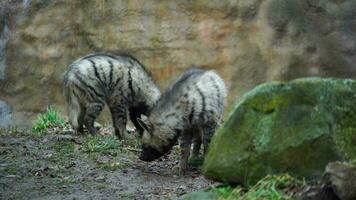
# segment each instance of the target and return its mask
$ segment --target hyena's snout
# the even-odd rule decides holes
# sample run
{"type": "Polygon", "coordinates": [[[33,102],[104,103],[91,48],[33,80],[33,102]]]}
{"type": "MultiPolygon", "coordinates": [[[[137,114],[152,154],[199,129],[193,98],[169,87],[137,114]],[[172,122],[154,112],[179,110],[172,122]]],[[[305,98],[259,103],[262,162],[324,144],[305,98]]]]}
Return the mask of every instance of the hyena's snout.
{"type": "Polygon", "coordinates": [[[145,149],[144,147],[139,157],[140,160],[150,162],[156,159],[157,159],[163,155],[164,154],[153,148],[147,147],[146,147],[145,149]]]}

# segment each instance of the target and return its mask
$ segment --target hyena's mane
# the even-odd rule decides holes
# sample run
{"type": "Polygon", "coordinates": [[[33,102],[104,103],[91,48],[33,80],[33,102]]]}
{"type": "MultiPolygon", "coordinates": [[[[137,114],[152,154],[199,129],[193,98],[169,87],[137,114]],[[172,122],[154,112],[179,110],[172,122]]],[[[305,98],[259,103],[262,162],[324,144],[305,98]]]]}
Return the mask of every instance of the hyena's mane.
{"type": "Polygon", "coordinates": [[[132,55],[128,53],[119,51],[120,52],[114,52],[104,53],[100,52],[91,54],[84,57],[81,59],[88,59],[92,57],[99,56],[104,56],[109,57],[116,60],[119,60],[123,58],[128,58],[128,60],[127,60],[132,66],[136,65],[132,62],[136,62],[141,69],[146,73],[148,77],[152,78],[152,74],[147,70],[146,66],[141,63],[137,58],[132,55]]]}
{"type": "Polygon", "coordinates": [[[164,110],[172,106],[172,103],[174,103],[174,100],[179,99],[183,94],[184,87],[187,83],[188,78],[189,79],[193,79],[202,75],[202,74],[207,71],[198,68],[194,68],[181,75],[181,77],[177,80],[169,87],[156,104],[155,107],[156,108],[160,110],[164,110]]]}

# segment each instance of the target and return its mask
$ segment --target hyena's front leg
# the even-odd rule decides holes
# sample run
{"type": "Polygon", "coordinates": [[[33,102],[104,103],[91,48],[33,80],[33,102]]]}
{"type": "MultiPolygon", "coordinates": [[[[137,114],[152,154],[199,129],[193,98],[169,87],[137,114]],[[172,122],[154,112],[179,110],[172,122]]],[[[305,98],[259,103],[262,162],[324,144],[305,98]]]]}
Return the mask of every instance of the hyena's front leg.
{"type": "Polygon", "coordinates": [[[118,138],[123,140],[126,139],[126,133],[127,115],[127,110],[125,106],[123,105],[115,105],[117,106],[112,106],[110,107],[110,111],[112,116],[112,120],[114,125],[115,131],[115,133],[118,138]]]}
{"type": "Polygon", "coordinates": [[[140,137],[143,135],[144,130],[139,123],[137,119],[138,117],[139,119],[140,115],[138,115],[135,113],[131,111],[129,111],[130,117],[131,122],[133,123],[140,137]]]}
{"type": "Polygon", "coordinates": [[[191,132],[187,132],[182,135],[180,143],[181,154],[180,165],[180,174],[185,174],[186,170],[187,172],[188,164],[188,159],[190,155],[191,146],[192,142],[192,135],[189,133],[191,132]]]}
{"type": "Polygon", "coordinates": [[[90,134],[94,134],[98,131],[97,130],[94,126],[94,124],[95,120],[102,110],[104,105],[103,103],[99,102],[94,102],[96,103],[91,103],[87,106],[86,111],[84,118],[84,123],[90,134]]]}
{"type": "Polygon", "coordinates": [[[204,156],[208,151],[208,149],[211,139],[213,136],[216,130],[217,126],[217,124],[215,123],[213,123],[209,125],[205,127],[204,126],[203,133],[203,140],[204,152],[204,156]]]}

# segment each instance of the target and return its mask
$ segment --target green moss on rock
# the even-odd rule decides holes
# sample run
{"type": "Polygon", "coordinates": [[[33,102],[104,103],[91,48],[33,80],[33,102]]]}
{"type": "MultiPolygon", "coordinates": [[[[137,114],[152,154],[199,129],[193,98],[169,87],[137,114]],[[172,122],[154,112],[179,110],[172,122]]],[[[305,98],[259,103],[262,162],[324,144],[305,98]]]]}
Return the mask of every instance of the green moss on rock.
{"type": "Polygon", "coordinates": [[[356,158],[356,104],[356,81],[350,80],[319,78],[304,78],[286,83],[274,82],[260,85],[245,95],[237,104],[226,121],[219,129],[211,142],[210,149],[203,165],[203,172],[209,178],[222,181],[231,184],[241,183],[246,184],[253,184],[268,174],[281,173],[287,172],[298,177],[314,178],[321,176],[327,164],[332,161],[352,159],[356,158]]]}

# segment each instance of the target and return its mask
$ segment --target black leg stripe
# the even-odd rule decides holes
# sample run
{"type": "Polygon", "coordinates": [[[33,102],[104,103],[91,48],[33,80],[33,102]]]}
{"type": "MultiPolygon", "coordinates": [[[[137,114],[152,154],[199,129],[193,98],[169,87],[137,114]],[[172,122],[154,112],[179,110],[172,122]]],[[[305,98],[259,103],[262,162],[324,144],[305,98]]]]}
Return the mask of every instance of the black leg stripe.
{"type": "Polygon", "coordinates": [[[113,65],[112,61],[109,60],[108,62],[110,67],[109,82],[109,86],[110,88],[112,84],[113,74],[113,65]]]}
{"type": "Polygon", "coordinates": [[[221,100],[221,97],[220,90],[217,84],[216,85],[216,81],[211,77],[210,78],[213,83],[213,87],[216,89],[217,93],[217,99],[219,106],[223,104],[221,100]]]}
{"type": "Polygon", "coordinates": [[[195,101],[193,101],[192,105],[192,109],[189,115],[189,121],[192,122],[195,110],[195,101]]]}
{"type": "Polygon", "coordinates": [[[202,109],[200,113],[199,114],[199,115],[203,120],[204,114],[206,107],[205,97],[203,93],[199,88],[200,87],[196,87],[197,90],[201,97],[202,101],[202,109]]]}
{"type": "MultiPolygon", "coordinates": [[[[120,81],[120,79],[118,77],[113,87],[115,89],[120,81]]],[[[120,87],[120,89],[121,89],[121,88],[120,87]]]]}
{"type": "MultiPolygon", "coordinates": [[[[93,100],[95,99],[95,93],[94,95],[91,91],[87,91],[82,88],[81,87],[77,85],[76,88],[83,94],[89,94],[90,98],[93,100]]],[[[79,97],[79,95],[77,94],[78,99],[79,97]]]]}
{"type": "Polygon", "coordinates": [[[216,90],[217,92],[217,96],[219,102],[221,97],[220,94],[220,90],[213,77],[210,77],[211,81],[213,82],[213,86],[216,90]]]}
{"type": "Polygon", "coordinates": [[[92,64],[92,66],[94,70],[95,75],[102,85],[104,85],[104,83],[99,74],[95,63],[93,60],[89,59],[87,60],[90,61],[92,64]]]}
{"type": "Polygon", "coordinates": [[[130,91],[132,95],[133,98],[135,95],[135,93],[133,89],[132,81],[131,68],[129,68],[128,75],[128,84],[130,91]]]}
{"type": "Polygon", "coordinates": [[[107,84],[109,84],[105,75],[105,73],[103,69],[102,71],[102,77],[104,78],[104,82],[107,87],[109,87],[109,85],[107,84]]]}
{"type": "Polygon", "coordinates": [[[173,116],[176,116],[176,113],[170,113],[165,116],[166,119],[173,116]]]}
{"type": "Polygon", "coordinates": [[[123,118],[127,115],[116,113],[113,115],[117,118],[123,118]]]}
{"type": "Polygon", "coordinates": [[[94,120],[97,116],[97,114],[95,113],[92,113],[88,114],[88,116],[89,117],[94,120]]]}
{"type": "Polygon", "coordinates": [[[94,87],[93,87],[89,85],[77,74],[75,74],[76,77],[82,85],[83,85],[87,88],[94,93],[95,93],[95,95],[101,98],[104,98],[104,95],[95,90],[94,87]]]}

